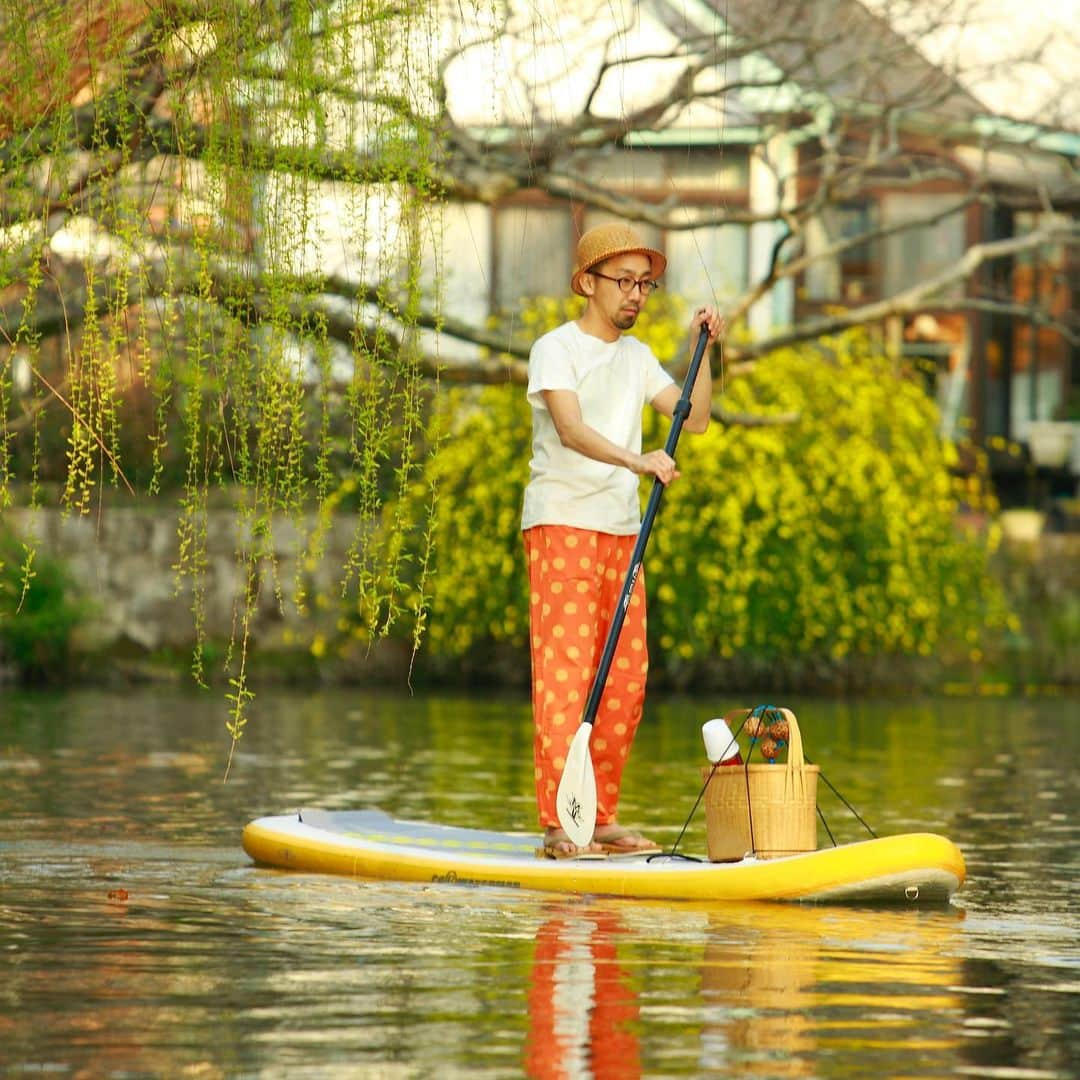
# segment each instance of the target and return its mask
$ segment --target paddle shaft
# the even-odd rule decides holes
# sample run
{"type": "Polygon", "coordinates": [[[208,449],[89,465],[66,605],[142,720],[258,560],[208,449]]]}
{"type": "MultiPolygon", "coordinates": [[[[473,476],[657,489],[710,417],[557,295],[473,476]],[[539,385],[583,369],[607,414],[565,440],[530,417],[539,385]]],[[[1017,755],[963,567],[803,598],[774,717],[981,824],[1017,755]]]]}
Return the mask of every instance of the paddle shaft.
{"type": "MultiPolygon", "coordinates": [[[[630,564],[617,606],[614,612],[596,674],[585,708],[582,723],[594,723],[629,604],[642,565],[645,549],[666,486],[659,478],[655,478],[631,558],[630,564]]],[[[705,350],[708,339],[708,327],[702,326],[680,397],[673,411],[672,421],[664,451],[673,459],[685,419],[691,411],[691,394],[705,350]]]]}

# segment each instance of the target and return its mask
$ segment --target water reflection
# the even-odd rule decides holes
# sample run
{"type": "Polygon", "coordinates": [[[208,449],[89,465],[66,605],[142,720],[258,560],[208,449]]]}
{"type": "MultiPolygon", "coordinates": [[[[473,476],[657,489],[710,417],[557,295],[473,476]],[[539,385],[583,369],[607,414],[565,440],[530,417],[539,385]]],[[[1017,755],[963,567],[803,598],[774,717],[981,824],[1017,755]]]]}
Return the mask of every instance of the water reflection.
{"type": "Polygon", "coordinates": [[[528,996],[530,1025],[525,1062],[528,1075],[543,1078],[640,1074],[640,1045],[634,1026],[639,1016],[638,1002],[625,968],[618,963],[617,937],[625,931],[616,912],[600,908],[592,911],[569,909],[546,921],[538,932],[528,996]]]}
{"type": "Polygon", "coordinates": [[[669,1024],[694,1040],[693,1069],[700,1074],[788,1077],[821,1076],[823,1060],[859,1061],[862,1076],[877,1068],[889,1076],[901,1051],[907,1060],[948,1058],[963,1040],[957,1022],[964,1010],[959,952],[964,913],[804,908],[761,903],[699,909],[645,904],[559,903],[537,931],[528,996],[530,1023],[525,1059],[527,1074],[541,1079],[646,1075],[666,1053],[648,1035],[669,1024]],[[698,975],[692,988],[683,978],[680,994],[657,996],[657,983],[691,968],[698,975]]]}
{"type": "MultiPolygon", "coordinates": [[[[559,1076],[846,1076],[941,1075],[1060,1077],[1080,1076],[1080,810],[1075,767],[1080,731],[1060,703],[806,703],[796,708],[812,755],[882,834],[917,829],[945,832],[964,850],[970,877],[953,907],[924,911],[751,905],[669,905],[330,878],[255,869],[239,849],[240,828],[253,817],[315,803],[336,809],[378,805],[396,815],[483,828],[523,828],[533,824],[528,702],[358,694],[274,695],[261,699],[227,785],[220,781],[227,748],[219,700],[154,689],[117,694],[4,695],[0,708],[0,1073],[49,1072],[72,1075],[559,1076]]],[[[697,792],[701,717],[713,714],[712,702],[657,702],[641,733],[624,789],[626,818],[670,842],[697,792]]],[[[701,852],[705,831],[694,824],[682,848],[701,852]]]]}

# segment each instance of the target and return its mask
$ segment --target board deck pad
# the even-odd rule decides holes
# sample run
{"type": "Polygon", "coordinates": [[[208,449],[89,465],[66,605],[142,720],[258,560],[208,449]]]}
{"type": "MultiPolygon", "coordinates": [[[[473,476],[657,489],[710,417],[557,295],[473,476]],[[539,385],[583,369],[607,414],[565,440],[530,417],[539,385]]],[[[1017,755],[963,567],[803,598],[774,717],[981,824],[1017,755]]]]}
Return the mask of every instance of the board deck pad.
{"type": "Polygon", "coordinates": [[[515,856],[532,858],[543,841],[540,835],[522,835],[396,819],[378,809],[336,812],[307,808],[298,812],[298,820],[318,829],[369,842],[413,846],[429,849],[499,857],[515,856]]]}

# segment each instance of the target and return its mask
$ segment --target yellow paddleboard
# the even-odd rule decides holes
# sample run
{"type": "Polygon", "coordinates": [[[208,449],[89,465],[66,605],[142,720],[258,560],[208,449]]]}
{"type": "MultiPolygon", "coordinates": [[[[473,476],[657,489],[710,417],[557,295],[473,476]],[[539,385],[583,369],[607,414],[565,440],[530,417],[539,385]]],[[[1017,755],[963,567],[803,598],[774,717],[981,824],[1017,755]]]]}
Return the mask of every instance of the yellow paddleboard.
{"type": "Polygon", "coordinates": [[[335,812],[307,809],[294,814],[259,818],[246,826],[241,837],[244,849],[257,864],[285,869],[392,880],[666,900],[720,901],[757,900],[919,904],[947,902],[965,880],[965,864],[960,851],[948,838],[928,833],[902,834],[772,859],[745,858],[739,862],[711,863],[678,855],[626,856],[556,860],[540,857],[540,835],[505,833],[398,820],[378,810],[335,812]]]}

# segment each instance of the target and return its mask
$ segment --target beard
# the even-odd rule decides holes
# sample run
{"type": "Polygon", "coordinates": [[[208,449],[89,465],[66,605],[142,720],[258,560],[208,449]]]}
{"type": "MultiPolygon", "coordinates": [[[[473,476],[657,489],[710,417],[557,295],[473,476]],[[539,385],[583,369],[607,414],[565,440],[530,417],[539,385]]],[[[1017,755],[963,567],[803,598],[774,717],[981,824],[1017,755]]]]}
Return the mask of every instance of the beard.
{"type": "Polygon", "coordinates": [[[631,328],[635,325],[639,312],[635,309],[620,309],[613,318],[614,325],[621,330],[626,330],[631,328]]]}

